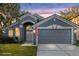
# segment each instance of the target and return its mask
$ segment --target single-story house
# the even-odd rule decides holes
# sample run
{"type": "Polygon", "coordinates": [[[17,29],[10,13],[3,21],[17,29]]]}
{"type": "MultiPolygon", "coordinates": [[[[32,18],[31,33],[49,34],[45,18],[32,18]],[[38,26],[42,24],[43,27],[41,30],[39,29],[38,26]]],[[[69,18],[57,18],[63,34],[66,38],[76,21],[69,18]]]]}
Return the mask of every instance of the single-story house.
{"type": "Polygon", "coordinates": [[[4,31],[5,36],[9,37],[13,37],[15,41],[17,36],[19,38],[16,40],[23,42],[24,43],[26,43],[35,44],[33,43],[38,44],[74,44],[77,38],[76,37],[77,35],[75,34],[79,32],[76,32],[79,31],[79,30],[78,30],[79,26],[67,20],[56,14],[54,14],[46,18],[44,18],[38,15],[39,14],[34,14],[34,15],[29,13],[29,14],[22,16],[18,22],[16,22],[13,24],[7,27],[6,26],[5,33],[4,31]]]}

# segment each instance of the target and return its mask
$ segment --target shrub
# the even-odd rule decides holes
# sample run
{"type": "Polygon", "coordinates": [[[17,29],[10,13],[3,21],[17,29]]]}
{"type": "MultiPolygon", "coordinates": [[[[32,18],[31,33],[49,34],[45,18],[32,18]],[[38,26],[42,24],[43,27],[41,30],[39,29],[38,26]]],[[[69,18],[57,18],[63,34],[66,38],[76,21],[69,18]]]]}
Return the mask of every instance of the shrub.
{"type": "Polygon", "coordinates": [[[15,41],[13,37],[8,37],[6,38],[2,38],[0,42],[1,44],[12,43],[22,43],[18,41],[17,37],[14,38],[16,38],[15,41]]]}
{"type": "Polygon", "coordinates": [[[0,39],[2,38],[3,32],[2,34],[2,29],[0,29],[0,39]]]}

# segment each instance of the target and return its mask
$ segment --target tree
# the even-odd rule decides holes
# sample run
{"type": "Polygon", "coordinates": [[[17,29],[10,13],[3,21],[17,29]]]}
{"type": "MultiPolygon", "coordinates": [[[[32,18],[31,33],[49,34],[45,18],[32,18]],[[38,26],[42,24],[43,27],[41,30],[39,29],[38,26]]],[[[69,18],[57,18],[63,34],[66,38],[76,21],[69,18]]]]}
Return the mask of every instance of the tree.
{"type": "Polygon", "coordinates": [[[24,15],[31,14],[30,12],[26,11],[21,11],[19,15],[19,17],[20,17],[24,15]]]}
{"type": "Polygon", "coordinates": [[[6,20],[7,22],[5,15],[1,13],[0,14],[0,29],[4,27],[6,27],[6,20]]]}
{"type": "MultiPolygon", "coordinates": [[[[61,11],[60,10],[60,15],[64,18],[70,21],[73,21],[71,20],[79,16],[79,8],[77,7],[72,7],[70,8],[65,9],[67,10],[61,11]]],[[[74,19],[77,21],[79,20],[74,19]]],[[[74,23],[75,23],[75,22],[74,21],[74,23]]],[[[79,23],[78,24],[79,26],[79,23]]]]}
{"type": "Polygon", "coordinates": [[[19,16],[20,12],[20,4],[14,3],[9,3],[1,4],[0,2],[0,9],[3,13],[9,17],[16,18],[19,16]]]}
{"type": "Polygon", "coordinates": [[[20,11],[20,4],[14,3],[6,3],[4,4],[0,3],[0,28],[4,29],[6,27],[12,24],[12,21],[16,20],[14,18],[18,19],[17,18],[19,17],[20,11]]]}

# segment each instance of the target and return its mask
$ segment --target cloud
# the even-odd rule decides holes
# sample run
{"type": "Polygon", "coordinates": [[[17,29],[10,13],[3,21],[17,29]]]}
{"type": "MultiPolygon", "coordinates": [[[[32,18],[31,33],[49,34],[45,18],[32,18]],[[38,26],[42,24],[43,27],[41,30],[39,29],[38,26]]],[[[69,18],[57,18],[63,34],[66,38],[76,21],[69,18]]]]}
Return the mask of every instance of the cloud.
{"type": "Polygon", "coordinates": [[[30,12],[34,14],[35,13],[36,13],[45,17],[46,17],[52,14],[59,13],[59,11],[62,11],[67,8],[74,7],[78,7],[79,5],[79,3],[24,3],[22,4],[21,5],[21,10],[29,11],[30,12]]]}
{"type": "Polygon", "coordinates": [[[60,11],[62,11],[67,8],[62,8],[58,9],[54,8],[55,9],[35,9],[25,10],[31,12],[32,14],[36,13],[44,17],[47,17],[51,15],[59,12],[60,11]]]}

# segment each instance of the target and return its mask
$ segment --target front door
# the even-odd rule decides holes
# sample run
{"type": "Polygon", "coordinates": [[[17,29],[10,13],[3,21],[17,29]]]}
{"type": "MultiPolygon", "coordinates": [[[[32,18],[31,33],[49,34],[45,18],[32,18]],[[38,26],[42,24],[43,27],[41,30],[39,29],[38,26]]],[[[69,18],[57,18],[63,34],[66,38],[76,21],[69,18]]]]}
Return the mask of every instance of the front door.
{"type": "Polygon", "coordinates": [[[26,35],[26,41],[29,42],[33,42],[33,31],[31,30],[27,30],[26,35]]]}

